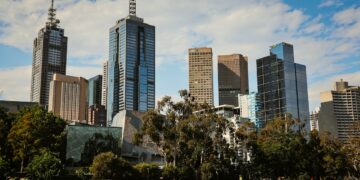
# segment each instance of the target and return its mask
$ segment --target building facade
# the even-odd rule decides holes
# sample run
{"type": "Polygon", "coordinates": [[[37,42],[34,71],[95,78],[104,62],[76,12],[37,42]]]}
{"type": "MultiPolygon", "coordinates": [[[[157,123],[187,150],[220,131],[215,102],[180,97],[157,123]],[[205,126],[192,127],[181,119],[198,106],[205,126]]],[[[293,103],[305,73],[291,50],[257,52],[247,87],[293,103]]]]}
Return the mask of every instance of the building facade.
{"type": "Polygon", "coordinates": [[[88,124],[92,125],[101,126],[105,127],[107,122],[106,121],[106,111],[105,106],[97,104],[93,104],[95,105],[90,105],[88,109],[88,124]]]}
{"type": "Polygon", "coordinates": [[[346,143],[349,137],[355,136],[356,137],[360,137],[360,133],[355,128],[360,122],[360,86],[349,86],[347,81],[346,82],[341,79],[341,81],[335,83],[335,87],[333,91],[322,92],[320,95],[321,103],[319,118],[319,129],[320,133],[325,132],[330,132],[333,137],[337,138],[341,141],[346,143]]]}
{"type": "Polygon", "coordinates": [[[12,113],[16,113],[22,109],[24,108],[36,106],[38,104],[34,102],[12,101],[10,101],[0,100],[0,107],[1,107],[5,108],[8,112],[12,113]]]}
{"type": "Polygon", "coordinates": [[[238,94],[249,94],[248,79],[248,58],[240,54],[233,54],[231,55],[218,55],[218,79],[219,101],[219,105],[227,104],[231,105],[238,106],[238,94]]]}
{"type": "Polygon", "coordinates": [[[255,124],[256,128],[258,128],[263,127],[263,123],[262,125],[260,119],[257,115],[257,113],[259,110],[260,103],[258,94],[254,92],[252,92],[248,94],[239,94],[238,97],[238,101],[240,112],[240,117],[249,119],[251,122],[255,124]]]}
{"type": "Polygon", "coordinates": [[[190,93],[195,99],[196,103],[206,103],[212,105],[214,104],[213,89],[213,61],[212,56],[213,56],[211,48],[192,48],[188,50],[189,56],[189,89],[190,93]]]}
{"type": "Polygon", "coordinates": [[[151,25],[144,23],[143,19],[136,16],[135,12],[133,12],[135,5],[130,7],[130,15],[117,21],[115,26],[110,29],[109,48],[108,77],[107,106],[107,115],[108,125],[110,125],[114,116],[120,111],[125,110],[131,110],[143,112],[155,108],[155,27],[151,25]]]}
{"type": "Polygon", "coordinates": [[[319,124],[318,126],[319,116],[320,108],[318,107],[316,108],[315,109],[315,110],[310,113],[310,129],[311,131],[315,130],[319,131],[319,124]]]}
{"type": "Polygon", "coordinates": [[[87,123],[88,104],[87,103],[87,92],[88,84],[87,80],[81,77],[73,77],[55,73],[52,80],[50,84],[48,111],[53,113],[68,121],[74,122],[87,123]]]}
{"type": "Polygon", "coordinates": [[[285,42],[272,46],[270,50],[270,56],[265,57],[257,60],[257,73],[258,91],[260,102],[259,116],[261,121],[263,121],[263,126],[267,122],[277,117],[284,117],[289,114],[296,119],[300,119],[305,125],[307,130],[310,131],[309,114],[308,94],[307,87],[306,66],[294,62],[294,57],[293,46],[285,42]]]}
{"type": "Polygon", "coordinates": [[[101,96],[102,94],[101,101],[101,105],[105,106],[105,110],[106,109],[107,103],[107,92],[108,86],[107,88],[108,72],[108,61],[107,61],[103,63],[103,72],[102,85],[102,89],[101,96]]]}
{"type": "Polygon", "coordinates": [[[68,39],[64,34],[64,29],[60,28],[58,25],[60,21],[54,17],[56,11],[53,7],[53,2],[49,10],[49,11],[48,23],[47,21],[46,26],[39,31],[38,36],[33,43],[33,56],[32,67],[31,88],[30,101],[38,103],[45,106],[48,104],[50,82],[52,79],[54,73],[62,74],[66,74],[67,43],[68,39]]]}
{"type": "Polygon", "coordinates": [[[97,104],[98,105],[102,104],[101,103],[102,94],[102,76],[100,75],[98,75],[93,77],[88,80],[88,104],[89,106],[97,104]]]}

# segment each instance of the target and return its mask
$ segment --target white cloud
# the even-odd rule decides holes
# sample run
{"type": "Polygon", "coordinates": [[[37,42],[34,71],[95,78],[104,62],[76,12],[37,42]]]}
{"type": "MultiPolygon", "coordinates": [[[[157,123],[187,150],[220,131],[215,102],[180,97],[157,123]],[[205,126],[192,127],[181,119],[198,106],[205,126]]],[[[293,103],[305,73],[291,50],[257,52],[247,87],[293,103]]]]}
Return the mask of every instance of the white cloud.
{"type": "MultiPolygon", "coordinates": [[[[156,39],[157,67],[176,61],[185,61],[187,57],[187,49],[194,46],[209,46],[213,48],[215,62],[218,54],[235,53],[241,53],[249,57],[249,72],[253,80],[256,73],[255,68],[255,60],[269,54],[268,49],[270,45],[284,41],[294,44],[295,56],[295,61],[307,65],[309,84],[309,94],[316,94],[318,88],[313,88],[316,82],[311,79],[328,78],[333,77],[333,72],[338,72],[347,68],[346,64],[340,66],[337,62],[360,53],[360,8],[352,7],[334,15],[330,24],[323,24],[323,16],[311,17],[301,10],[294,9],[279,0],[228,0],[224,1],[214,0],[184,0],[180,1],[158,0],[138,0],[137,15],[144,18],[145,22],[156,26],[156,39]]],[[[68,68],[68,74],[89,77],[101,73],[101,63],[108,57],[108,36],[109,28],[114,25],[117,20],[127,15],[128,0],[104,0],[92,2],[87,0],[63,0],[54,2],[58,9],[57,16],[61,21],[60,26],[65,29],[65,33],[69,38],[68,51],[69,61],[76,61],[80,64],[91,64],[99,67],[68,68]]],[[[0,6],[0,43],[16,47],[31,53],[32,42],[38,31],[45,24],[49,0],[23,0],[21,1],[1,1],[0,6]]],[[[342,2],[335,0],[326,0],[319,6],[324,7],[336,5],[342,2]]],[[[19,93],[13,97],[28,99],[28,94],[23,95],[19,93]]],[[[317,101],[311,95],[310,102],[315,105],[317,101]]],[[[251,82],[252,91],[256,89],[256,82],[251,82]]],[[[186,74],[176,76],[178,78],[187,78],[186,74]]],[[[167,94],[177,94],[177,90],[172,90],[167,94]]],[[[18,78],[18,88],[23,81],[18,78]]],[[[7,97],[7,89],[2,96],[7,97]]],[[[26,89],[31,83],[26,82],[26,89]]],[[[215,93],[217,88],[215,83],[215,93]]]]}
{"type": "Polygon", "coordinates": [[[320,4],[319,5],[318,7],[321,8],[329,7],[334,6],[340,6],[344,4],[340,1],[342,0],[322,0],[324,1],[320,4]]]}

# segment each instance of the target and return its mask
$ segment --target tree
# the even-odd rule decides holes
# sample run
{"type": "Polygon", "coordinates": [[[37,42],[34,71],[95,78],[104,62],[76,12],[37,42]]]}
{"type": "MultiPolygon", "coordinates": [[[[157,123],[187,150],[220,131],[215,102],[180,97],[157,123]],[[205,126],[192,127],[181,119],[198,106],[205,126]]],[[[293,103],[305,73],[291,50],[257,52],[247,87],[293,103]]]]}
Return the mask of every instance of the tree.
{"type": "Polygon", "coordinates": [[[162,171],[162,177],[167,180],[175,180],[179,178],[179,176],[178,178],[179,174],[178,170],[174,165],[170,164],[169,165],[165,165],[162,171]]]}
{"type": "Polygon", "coordinates": [[[179,174],[194,174],[201,177],[200,169],[203,163],[211,163],[216,167],[219,174],[227,174],[232,168],[231,159],[235,154],[234,147],[226,140],[225,135],[228,134],[233,138],[235,132],[233,124],[225,118],[214,113],[211,106],[204,104],[196,104],[191,96],[185,89],[179,92],[183,100],[179,102],[173,102],[170,97],[164,97],[158,104],[158,108],[147,112],[143,117],[143,124],[140,132],[135,135],[134,143],[141,144],[144,138],[148,138],[158,145],[165,158],[166,163],[172,164],[179,169],[179,174]]]}
{"type": "Polygon", "coordinates": [[[94,157],[99,154],[104,152],[108,152],[110,151],[117,155],[120,155],[121,151],[120,149],[118,140],[109,134],[109,135],[104,136],[100,133],[96,133],[86,142],[84,147],[84,151],[81,155],[81,161],[84,166],[89,166],[92,162],[94,157]]]}
{"type": "Polygon", "coordinates": [[[134,175],[135,174],[134,170],[130,164],[126,161],[120,157],[119,157],[111,152],[105,152],[107,153],[102,153],[96,156],[95,157],[92,164],[90,168],[90,172],[92,173],[93,177],[93,179],[131,179],[134,175]]]}
{"type": "Polygon", "coordinates": [[[13,151],[13,159],[16,161],[20,161],[21,163],[20,171],[22,172],[24,167],[27,163],[31,161],[33,156],[41,154],[40,149],[45,148],[49,149],[51,152],[56,153],[60,155],[60,159],[64,159],[65,155],[66,145],[65,147],[66,139],[66,135],[64,130],[66,125],[65,121],[51,113],[49,113],[43,108],[39,106],[35,106],[31,108],[26,108],[19,112],[18,111],[16,123],[12,127],[8,136],[8,141],[13,151]]]}
{"type": "Polygon", "coordinates": [[[6,179],[6,176],[9,174],[10,170],[10,164],[4,159],[6,158],[0,157],[0,178],[2,179],[6,179]]]}
{"type": "Polygon", "coordinates": [[[11,156],[11,149],[9,145],[7,137],[13,124],[15,120],[15,115],[10,113],[8,113],[6,109],[2,107],[0,107],[0,155],[5,156],[5,158],[9,159],[11,156]]]}
{"type": "Polygon", "coordinates": [[[138,163],[140,164],[136,164],[134,167],[138,172],[140,176],[140,178],[145,179],[159,179],[160,174],[161,174],[160,170],[158,166],[158,164],[154,163],[138,163]]]}
{"type": "Polygon", "coordinates": [[[55,176],[61,174],[59,173],[63,170],[63,166],[59,158],[52,154],[49,150],[45,149],[46,150],[43,149],[41,155],[36,155],[33,159],[28,165],[25,170],[27,175],[30,179],[42,179],[47,180],[45,179],[50,179],[55,176]]]}

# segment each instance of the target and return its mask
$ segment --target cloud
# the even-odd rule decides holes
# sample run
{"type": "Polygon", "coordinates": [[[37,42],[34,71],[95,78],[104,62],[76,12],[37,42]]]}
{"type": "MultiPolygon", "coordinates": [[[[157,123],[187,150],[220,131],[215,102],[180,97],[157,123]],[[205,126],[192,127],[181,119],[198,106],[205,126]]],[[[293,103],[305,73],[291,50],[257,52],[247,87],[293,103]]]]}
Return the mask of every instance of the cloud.
{"type": "MultiPolygon", "coordinates": [[[[307,71],[309,86],[309,94],[317,94],[315,86],[320,78],[325,81],[334,76],[334,72],[345,72],[349,67],[346,63],[346,59],[359,55],[360,51],[360,7],[351,7],[334,14],[329,22],[322,16],[312,17],[300,9],[295,9],[279,0],[229,0],[222,2],[215,0],[184,0],[177,2],[166,0],[143,0],[137,2],[137,15],[144,18],[145,22],[156,26],[156,54],[157,68],[165,68],[177,61],[186,61],[188,48],[198,46],[208,46],[213,48],[214,56],[214,69],[216,65],[217,55],[221,54],[240,53],[249,57],[249,71],[250,79],[256,80],[255,60],[268,55],[269,46],[276,43],[285,41],[294,45],[295,57],[296,62],[307,65],[307,71]]],[[[68,67],[68,74],[75,75],[93,76],[101,73],[101,65],[108,55],[108,40],[109,28],[114,25],[116,21],[128,14],[126,0],[103,0],[99,1],[77,0],[63,0],[54,2],[57,8],[57,16],[61,21],[60,26],[65,29],[65,34],[69,37],[68,48],[69,64],[75,68],[68,67]],[[89,64],[93,66],[80,69],[74,67],[88,66],[89,64]]],[[[32,42],[38,32],[45,24],[49,4],[48,0],[6,1],[0,3],[0,43],[16,47],[30,53],[32,48],[32,42]]],[[[178,89],[157,87],[157,94],[177,94],[178,89]]],[[[325,0],[318,6],[327,7],[342,4],[337,0],[325,0]]],[[[178,82],[178,78],[187,78],[186,74],[175,76],[173,82],[178,82]]],[[[250,82],[251,90],[256,90],[256,81],[250,82]]],[[[310,100],[311,105],[318,103],[313,96],[310,100]]],[[[24,96],[18,95],[18,99],[24,98],[28,100],[28,95],[24,96]]],[[[182,63],[181,69],[186,69],[186,63],[182,63]]],[[[6,97],[7,90],[2,95],[6,97]]],[[[217,77],[215,69],[215,83],[217,77]]],[[[158,76],[166,76],[165,73],[158,76]]],[[[18,79],[19,84],[23,83],[18,79]]],[[[156,79],[161,81],[161,77],[156,79]]],[[[217,88],[215,84],[215,92],[217,88]]]]}
{"type": "Polygon", "coordinates": [[[344,4],[340,1],[342,0],[322,0],[324,1],[320,4],[319,4],[318,8],[322,8],[334,6],[340,6],[344,4]]]}

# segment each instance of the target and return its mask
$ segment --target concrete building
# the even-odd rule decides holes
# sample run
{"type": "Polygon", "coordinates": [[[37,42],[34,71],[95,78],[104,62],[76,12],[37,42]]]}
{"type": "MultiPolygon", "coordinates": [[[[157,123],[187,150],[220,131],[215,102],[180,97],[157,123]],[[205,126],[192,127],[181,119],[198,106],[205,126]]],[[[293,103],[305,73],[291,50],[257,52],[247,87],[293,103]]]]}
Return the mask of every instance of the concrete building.
{"type": "Polygon", "coordinates": [[[106,109],[107,103],[107,88],[108,90],[107,85],[108,85],[107,83],[108,77],[107,79],[108,75],[108,61],[107,61],[103,63],[103,73],[102,84],[101,101],[101,105],[105,106],[105,110],[106,109]]]}
{"type": "Polygon", "coordinates": [[[60,21],[55,17],[56,11],[53,6],[53,1],[48,13],[49,15],[47,23],[46,21],[46,26],[39,31],[38,36],[33,43],[33,57],[32,66],[31,87],[30,102],[36,102],[44,106],[48,105],[50,82],[52,79],[54,73],[62,74],[66,74],[67,43],[68,39],[64,34],[64,29],[60,28],[58,25],[60,21]]]}
{"type": "Polygon", "coordinates": [[[105,106],[96,104],[94,105],[89,106],[88,111],[88,124],[91,125],[102,126],[106,126],[107,121],[106,120],[106,111],[105,106]]]}
{"type": "Polygon", "coordinates": [[[293,45],[284,42],[271,46],[270,51],[270,56],[258,59],[257,60],[257,77],[258,91],[260,102],[259,116],[264,125],[269,121],[277,117],[285,117],[286,114],[291,114],[293,118],[302,120],[300,121],[305,124],[307,131],[310,131],[309,114],[309,109],[306,72],[306,66],[294,62],[294,56],[293,45]]]}
{"type": "Polygon", "coordinates": [[[125,18],[118,20],[114,26],[110,28],[109,39],[109,53],[107,85],[107,118],[108,124],[112,124],[112,119],[119,111],[126,110],[145,112],[151,109],[155,108],[155,27],[145,23],[143,19],[136,16],[136,4],[134,0],[130,0],[129,15],[125,18]]]}
{"type": "Polygon", "coordinates": [[[207,103],[211,105],[215,104],[214,103],[213,90],[213,63],[212,56],[213,56],[211,48],[192,48],[188,50],[189,56],[189,88],[190,94],[194,97],[196,102],[201,103],[207,103]]]}
{"type": "Polygon", "coordinates": [[[102,97],[101,92],[102,94],[102,76],[100,75],[98,75],[93,77],[88,80],[88,104],[89,106],[97,104],[98,105],[102,104],[101,103],[102,97]]]}
{"type": "Polygon", "coordinates": [[[315,109],[315,110],[311,112],[310,117],[310,125],[311,131],[315,130],[319,131],[319,124],[318,126],[319,116],[320,108],[318,107],[316,108],[315,109]]]}
{"type": "Polygon", "coordinates": [[[240,112],[240,117],[249,119],[252,123],[254,123],[257,128],[263,127],[262,123],[257,115],[257,113],[259,110],[260,103],[258,94],[254,92],[252,92],[248,94],[239,94],[238,97],[238,101],[240,112]]]}
{"type": "Polygon", "coordinates": [[[349,137],[355,136],[356,137],[360,137],[360,133],[355,129],[355,125],[360,122],[360,86],[349,86],[347,81],[346,82],[341,79],[340,82],[336,82],[334,90],[320,93],[320,97],[321,101],[321,105],[319,117],[319,129],[320,133],[326,132],[330,132],[333,137],[337,138],[341,141],[346,143],[349,137]]]}
{"type": "Polygon", "coordinates": [[[140,131],[142,124],[142,118],[144,114],[143,112],[133,111],[123,110],[125,111],[121,111],[114,117],[112,127],[119,127],[124,130],[122,131],[121,148],[121,156],[131,162],[155,162],[159,164],[164,164],[164,159],[159,149],[155,143],[151,141],[149,137],[144,137],[142,145],[137,146],[133,142],[133,138],[136,133],[140,131]]]}
{"type": "Polygon", "coordinates": [[[39,103],[34,102],[30,102],[14,101],[10,101],[0,100],[0,107],[4,107],[5,108],[11,113],[15,113],[22,109],[26,107],[31,107],[36,105],[39,103]]]}
{"type": "Polygon", "coordinates": [[[48,111],[50,111],[66,120],[74,122],[88,123],[87,122],[88,105],[87,100],[87,92],[88,84],[87,80],[81,77],[77,77],[67,76],[60,74],[55,73],[52,80],[50,84],[48,111]]]}
{"type": "Polygon", "coordinates": [[[231,105],[238,106],[238,94],[249,94],[248,75],[248,58],[240,54],[233,54],[231,55],[218,55],[218,79],[219,101],[219,105],[227,104],[231,105]]]}

